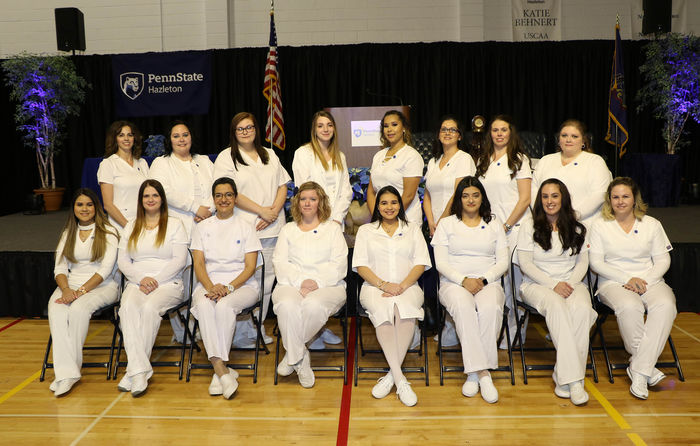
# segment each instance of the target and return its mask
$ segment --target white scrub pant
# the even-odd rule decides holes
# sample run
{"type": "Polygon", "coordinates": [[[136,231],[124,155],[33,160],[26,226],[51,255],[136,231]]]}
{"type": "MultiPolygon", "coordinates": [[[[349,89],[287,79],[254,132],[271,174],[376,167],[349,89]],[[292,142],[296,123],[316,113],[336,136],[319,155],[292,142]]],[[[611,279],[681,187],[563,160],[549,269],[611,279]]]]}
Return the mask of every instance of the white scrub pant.
{"type": "Polygon", "coordinates": [[[277,240],[277,236],[273,238],[260,239],[262,247],[262,253],[265,263],[265,271],[263,297],[263,313],[261,322],[265,320],[267,314],[270,301],[273,283],[275,279],[275,274],[272,259],[277,240]]]}
{"type": "Polygon", "coordinates": [[[217,301],[211,300],[204,295],[208,292],[203,286],[199,286],[194,290],[192,313],[198,320],[202,338],[208,358],[219,358],[226,363],[229,359],[229,354],[234,334],[237,316],[243,310],[255,304],[259,298],[259,290],[249,286],[243,286],[230,293],[217,301]]]}
{"type": "MultiPolygon", "coordinates": [[[[81,377],[80,371],[83,359],[82,350],[87,334],[91,317],[95,311],[118,300],[118,284],[112,280],[101,285],[68,304],[61,304],[54,302],[62,296],[61,290],[57,288],[52,294],[48,303],[48,313],[49,323],[52,339],[52,350],[55,380],[58,381],[69,378],[77,379],[81,377]]],[[[73,288],[77,284],[68,284],[73,288]]]]}
{"type": "Polygon", "coordinates": [[[677,313],[675,297],[671,288],[664,282],[659,282],[647,288],[646,292],[641,296],[624,288],[618,283],[608,283],[598,292],[602,302],[614,310],[626,351],[631,354],[630,363],[630,369],[645,376],[650,377],[658,359],[665,346],[677,313]],[[647,313],[646,322],[644,318],[645,308],[647,313]]]}
{"type": "Polygon", "coordinates": [[[524,302],[533,307],[544,317],[556,351],[556,360],[554,371],[556,382],[561,385],[573,383],[584,379],[585,375],[589,346],[590,329],[597,319],[597,313],[593,310],[587,286],[581,282],[574,285],[574,290],[568,298],[564,298],[551,289],[535,283],[524,283],[521,289],[524,302]]]}
{"type": "Polygon", "coordinates": [[[498,349],[497,342],[502,322],[505,295],[499,283],[490,283],[475,295],[455,283],[442,281],[438,294],[440,300],[454,320],[457,333],[461,342],[464,368],[464,373],[470,373],[488,369],[494,369],[498,367],[498,349]]]}
{"type": "Polygon", "coordinates": [[[278,285],[273,292],[272,299],[284,347],[288,364],[293,365],[302,360],[306,347],[306,343],[311,340],[326,323],[329,317],[339,311],[346,301],[346,292],[345,287],[339,286],[320,288],[307,294],[304,298],[295,287],[278,285]]]}
{"type": "Polygon", "coordinates": [[[124,345],[128,360],[126,375],[130,377],[140,373],[152,371],[150,357],[153,346],[160,327],[163,314],[169,309],[183,301],[183,285],[181,281],[176,281],[161,285],[149,294],[145,294],[140,291],[138,284],[128,283],[122,295],[119,313],[124,345]]]}

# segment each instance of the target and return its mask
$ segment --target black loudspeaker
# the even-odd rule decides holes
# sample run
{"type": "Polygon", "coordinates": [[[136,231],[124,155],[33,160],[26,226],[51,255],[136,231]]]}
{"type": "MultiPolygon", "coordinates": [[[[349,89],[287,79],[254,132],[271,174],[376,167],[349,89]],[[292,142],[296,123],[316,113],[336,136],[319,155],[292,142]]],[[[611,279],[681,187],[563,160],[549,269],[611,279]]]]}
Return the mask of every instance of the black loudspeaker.
{"type": "Polygon", "coordinates": [[[63,51],[73,51],[78,50],[83,52],[86,48],[85,42],[84,19],[83,13],[77,8],[55,8],[55,19],[57,43],[58,50],[63,51]]]}
{"type": "Polygon", "coordinates": [[[672,0],[644,0],[643,5],[644,13],[642,27],[642,34],[660,33],[671,32],[672,0]]]}

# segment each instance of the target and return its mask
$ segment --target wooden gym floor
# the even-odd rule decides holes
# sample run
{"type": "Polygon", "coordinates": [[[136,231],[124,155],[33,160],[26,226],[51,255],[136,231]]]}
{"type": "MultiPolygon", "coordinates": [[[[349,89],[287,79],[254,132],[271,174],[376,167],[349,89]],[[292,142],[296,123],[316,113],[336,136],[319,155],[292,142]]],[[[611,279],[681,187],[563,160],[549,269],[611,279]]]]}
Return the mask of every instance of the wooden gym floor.
{"type": "MultiPolygon", "coordinates": [[[[48,389],[54,373],[49,369],[45,382],[39,382],[39,372],[49,332],[46,319],[0,319],[0,444],[45,445],[93,444],[108,445],[144,444],[235,444],[244,445],[297,444],[410,445],[424,443],[434,445],[475,445],[494,444],[543,445],[552,444],[677,445],[700,444],[700,411],[697,402],[700,397],[700,315],[682,312],[677,318],[672,332],[687,381],[681,383],[675,370],[664,370],[669,376],[650,392],[648,401],[637,400],[628,392],[629,380],[622,369],[616,372],[614,385],[609,382],[601,353],[595,353],[600,382],[594,383],[590,370],[585,383],[591,399],[584,407],[576,407],[554,395],[551,372],[530,372],[528,386],[523,383],[519,357],[515,352],[516,386],[511,386],[508,373],[493,373],[501,400],[492,406],[480,399],[461,396],[462,374],[447,374],[444,386],[440,386],[435,341],[429,340],[430,384],[427,388],[421,376],[408,376],[420,402],[413,409],[402,406],[393,392],[383,400],[376,400],[369,394],[378,375],[362,374],[358,387],[344,386],[338,372],[316,372],[316,385],[311,389],[302,389],[294,374],[273,385],[274,353],[261,355],[258,382],[253,385],[251,371],[241,371],[240,386],[232,401],[207,395],[211,371],[195,370],[191,382],[179,381],[175,368],[157,368],[145,396],[137,399],[116,390],[117,381],[106,381],[104,369],[83,369],[83,378],[66,397],[56,399],[48,389]]],[[[107,344],[111,338],[111,325],[106,321],[93,321],[86,345],[107,344]]],[[[529,325],[527,346],[544,345],[545,321],[536,319],[529,325]]],[[[313,354],[311,364],[336,363],[343,358],[338,354],[313,354]]],[[[606,338],[610,344],[620,341],[614,318],[606,323],[606,338]]],[[[527,362],[551,362],[552,353],[529,353],[527,362]]],[[[380,355],[368,355],[361,359],[362,365],[385,363],[380,355]]],[[[164,322],[158,342],[167,343],[170,338],[170,325],[164,322]]],[[[85,361],[102,360],[104,352],[85,352],[85,361]]],[[[368,324],[362,324],[366,341],[377,343],[368,324]]],[[[459,354],[449,354],[446,361],[453,364],[461,361],[459,354]]],[[[625,360],[624,351],[613,351],[613,360],[625,360]]],[[[420,360],[409,355],[406,364],[417,364],[420,360]]],[[[500,364],[506,364],[507,352],[500,352],[500,364]]],[[[669,360],[671,356],[667,347],[660,359],[669,360]]],[[[267,332],[271,334],[274,321],[267,321],[267,332]]],[[[203,353],[196,355],[196,362],[206,361],[203,353]]],[[[161,359],[176,355],[168,351],[161,359]]]]}

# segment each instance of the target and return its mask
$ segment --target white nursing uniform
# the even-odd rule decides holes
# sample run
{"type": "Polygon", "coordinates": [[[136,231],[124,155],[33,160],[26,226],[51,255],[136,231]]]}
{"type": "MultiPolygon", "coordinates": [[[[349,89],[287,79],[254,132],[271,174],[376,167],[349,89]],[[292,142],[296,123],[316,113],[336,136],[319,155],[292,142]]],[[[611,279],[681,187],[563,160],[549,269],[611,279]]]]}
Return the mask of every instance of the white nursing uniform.
{"type": "MultiPolygon", "coordinates": [[[[420,154],[411,146],[405,145],[386,161],[385,158],[389,148],[385,148],[379,151],[374,155],[370,172],[372,185],[376,194],[382,187],[390,185],[396,188],[400,194],[403,194],[403,178],[422,178],[423,174],[424,162],[420,154]]],[[[420,227],[422,224],[422,218],[421,205],[417,190],[415,195],[408,208],[404,210],[408,221],[415,224],[420,227]]]]}
{"type": "Polygon", "coordinates": [[[663,350],[677,313],[675,299],[672,289],[664,281],[663,276],[669,268],[672,246],[660,222],[653,217],[645,216],[640,220],[636,220],[630,232],[626,233],[615,220],[596,219],[591,229],[591,250],[590,254],[591,268],[600,275],[599,295],[602,302],[614,310],[626,349],[631,354],[630,369],[649,377],[652,373],[659,356],[663,350]],[[622,287],[633,277],[637,277],[647,281],[647,291],[641,296],[622,287]],[[646,310],[646,322],[643,317],[646,310]]]}
{"type": "Polygon", "coordinates": [[[582,281],[588,267],[588,250],[590,246],[587,236],[578,255],[573,255],[570,249],[564,252],[558,232],[552,232],[551,247],[547,252],[533,239],[533,225],[531,221],[523,224],[519,233],[518,249],[521,253],[520,264],[524,274],[524,280],[520,288],[523,301],[534,308],[545,317],[549,333],[556,349],[555,379],[559,386],[584,380],[588,353],[590,329],[595,322],[597,314],[592,307],[591,298],[587,287],[582,281]],[[555,292],[554,287],[560,282],[566,282],[575,289],[567,299],[555,292]]]}
{"type": "Polygon", "coordinates": [[[442,219],[438,225],[431,243],[434,247],[436,266],[441,275],[440,280],[439,299],[453,318],[455,323],[455,328],[462,344],[462,352],[465,374],[498,367],[497,342],[502,320],[505,295],[503,289],[498,280],[508,269],[508,250],[506,238],[501,222],[495,217],[488,224],[482,219],[476,227],[469,227],[454,215],[442,219]],[[475,278],[485,278],[489,283],[474,296],[461,285],[464,277],[475,278]]]}
{"type": "Polygon", "coordinates": [[[309,231],[302,231],[295,222],[287,223],[280,232],[273,258],[278,283],[272,297],[285,350],[288,364],[293,365],[302,360],[305,350],[305,346],[325,324],[330,316],[338,312],[346,301],[345,284],[344,279],[347,273],[347,262],[348,248],[340,226],[333,221],[329,220],[309,231]],[[314,280],[318,286],[317,290],[308,293],[305,297],[299,292],[302,282],[308,279],[314,280]]]}
{"type": "MultiPolygon", "coordinates": [[[[354,272],[361,266],[369,267],[381,280],[393,283],[401,283],[414,266],[423,265],[426,270],[432,267],[426,243],[419,226],[412,223],[405,224],[400,222],[392,237],[388,235],[381,226],[380,222],[376,221],[361,226],[356,236],[352,264],[354,272]]],[[[370,284],[364,281],[360,293],[360,303],[366,310],[370,319],[375,327],[387,322],[393,324],[395,317],[393,307],[397,307],[402,319],[423,319],[423,292],[417,282],[398,296],[382,297],[383,291],[376,287],[377,284],[370,284]]]]}
{"type": "Polygon", "coordinates": [[[329,160],[329,170],[325,170],[319,159],[315,155],[311,146],[307,144],[295,150],[292,166],[294,179],[294,184],[298,187],[304,183],[309,181],[313,181],[319,184],[329,198],[331,209],[331,220],[343,223],[351,202],[353,195],[352,187],[349,180],[349,176],[345,154],[340,152],[341,164],[341,170],[333,169],[329,160]]]}
{"type": "Polygon", "coordinates": [[[437,159],[433,157],[429,160],[425,177],[425,186],[430,195],[431,205],[431,210],[434,221],[437,222],[455,191],[455,183],[456,179],[474,175],[476,170],[474,162],[471,156],[464,151],[458,150],[442,168],[439,167],[444,154],[437,159]]]}
{"type": "Polygon", "coordinates": [[[128,281],[122,295],[119,313],[125,348],[128,358],[128,362],[126,374],[130,377],[140,373],[152,371],[149,359],[160,325],[162,316],[167,310],[183,301],[182,271],[186,263],[188,239],[185,229],[180,220],[174,217],[169,217],[165,239],[162,245],[154,246],[159,227],[142,231],[134,252],[130,252],[126,247],[134,225],[134,220],[128,223],[119,244],[118,263],[119,268],[128,281]],[[139,290],[140,281],[146,277],[151,277],[158,281],[158,287],[148,295],[139,290]]]}
{"type": "MultiPolygon", "coordinates": [[[[232,178],[235,182],[239,193],[261,206],[271,206],[276,198],[279,187],[287,184],[291,179],[272,149],[265,148],[269,157],[268,163],[264,165],[260,158],[254,160],[241,150],[240,154],[247,165],[239,164],[236,169],[231,154],[230,146],[219,154],[214,164],[214,178],[227,177],[232,178]]],[[[265,262],[263,318],[266,316],[270,300],[270,295],[275,276],[274,268],[272,266],[272,256],[279,231],[285,224],[284,208],[279,211],[278,217],[271,225],[256,233],[262,244],[262,252],[265,262]]],[[[236,213],[240,217],[254,227],[260,220],[256,214],[237,208],[236,213]]]]}
{"type": "MultiPolygon", "coordinates": [[[[113,203],[128,221],[135,218],[139,200],[138,193],[140,187],[144,180],[148,179],[149,171],[148,164],[145,159],[141,158],[133,160],[133,166],[130,165],[115,153],[102,161],[99,166],[97,174],[98,183],[112,184],[113,188],[113,203]]],[[[120,235],[124,234],[124,228],[120,225],[109,215],[110,222],[120,233],[120,235]]]]}
{"type": "Polygon", "coordinates": [[[544,156],[538,163],[535,171],[532,187],[532,203],[542,182],[550,178],[560,179],[566,186],[571,196],[572,206],[578,214],[579,219],[588,229],[599,214],[604,200],[608,185],[612,180],[612,176],[604,160],[598,155],[583,150],[577,157],[566,165],[562,165],[561,153],[555,153],[544,156]]]}
{"type": "MultiPolygon", "coordinates": [[[[212,283],[227,285],[241,274],[245,268],[245,257],[247,253],[261,251],[261,245],[253,227],[238,216],[238,210],[234,215],[223,220],[214,216],[202,221],[195,226],[192,237],[191,250],[203,252],[207,274],[212,283]]],[[[218,357],[224,361],[229,361],[229,352],[234,334],[237,315],[257,302],[259,297],[259,285],[254,274],[240,287],[217,301],[206,298],[207,291],[200,282],[194,290],[192,313],[198,320],[203,341],[208,358],[218,357]]]]}
{"type": "Polygon", "coordinates": [[[170,215],[177,217],[181,220],[186,230],[189,239],[191,237],[196,213],[201,206],[208,207],[213,213],[215,209],[213,203],[211,189],[213,179],[214,165],[207,155],[192,154],[192,160],[184,161],[172,155],[157,157],[152,163],[150,170],[150,178],[158,180],[163,185],[168,203],[168,207],[170,215]]]}
{"type": "Polygon", "coordinates": [[[104,279],[97,287],[67,305],[54,302],[63,295],[59,287],[52,293],[48,303],[48,314],[52,340],[54,371],[56,381],[71,378],[81,378],[82,351],[93,312],[118,300],[118,285],[114,279],[114,275],[118,242],[116,236],[110,234],[106,235],[106,248],[103,258],[96,261],[91,261],[94,238],[94,223],[88,227],[78,227],[82,229],[91,228],[92,231],[84,243],[76,233],[74,248],[75,263],[68,261],[62,254],[68,235],[64,232],[57,246],[54,276],[65,275],[72,290],[77,290],[96,273],[104,279]]]}

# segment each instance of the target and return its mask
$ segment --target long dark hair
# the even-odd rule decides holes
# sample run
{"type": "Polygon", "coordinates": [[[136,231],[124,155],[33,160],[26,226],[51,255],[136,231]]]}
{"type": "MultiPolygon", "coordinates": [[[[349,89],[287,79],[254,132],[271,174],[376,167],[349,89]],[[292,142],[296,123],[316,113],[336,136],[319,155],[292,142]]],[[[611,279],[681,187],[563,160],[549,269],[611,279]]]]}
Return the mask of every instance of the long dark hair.
{"type": "Polygon", "coordinates": [[[397,218],[405,224],[407,224],[407,220],[406,218],[405,211],[401,195],[395,187],[389,185],[382,188],[377,192],[376,196],[375,205],[372,215],[371,222],[379,221],[379,225],[383,220],[378,208],[382,195],[387,194],[392,194],[398,198],[399,206],[399,212],[397,218]]]}
{"type": "Polygon", "coordinates": [[[451,120],[456,123],[460,138],[457,143],[457,149],[468,153],[468,151],[466,147],[464,126],[460,120],[456,116],[447,114],[441,117],[436,132],[435,138],[432,144],[432,154],[436,161],[444,154],[444,149],[442,144],[440,141],[440,130],[444,121],[451,120]]]}
{"type": "Polygon", "coordinates": [[[522,164],[522,159],[527,156],[522,147],[522,143],[515,126],[513,118],[507,115],[496,115],[491,121],[488,127],[488,133],[484,143],[484,149],[480,152],[476,161],[476,176],[480,177],[484,176],[491,162],[491,158],[495,151],[491,134],[491,129],[495,121],[499,120],[507,123],[510,130],[510,137],[506,148],[506,152],[508,161],[508,166],[511,171],[511,179],[515,177],[522,164]]]}
{"type": "Polygon", "coordinates": [[[476,187],[481,192],[482,200],[479,210],[479,215],[486,223],[490,222],[492,218],[491,207],[484,187],[477,177],[473,176],[467,176],[459,182],[455,190],[450,211],[450,215],[455,215],[458,219],[462,218],[463,207],[462,200],[462,195],[464,190],[469,187],[476,187]]]}
{"type": "Polygon", "coordinates": [[[164,189],[162,185],[158,180],[152,179],[147,179],[140,186],[138,194],[138,201],[137,214],[132,231],[129,237],[127,248],[129,252],[135,252],[139,238],[144,230],[146,225],[145,218],[145,210],[143,206],[143,197],[146,187],[153,187],[157,192],[161,199],[159,223],[158,231],[155,242],[155,247],[159,247],[163,245],[167,232],[168,218],[168,205],[164,189]]]}
{"type": "Polygon", "coordinates": [[[171,139],[174,127],[178,125],[182,125],[186,127],[191,139],[191,143],[190,154],[193,155],[197,153],[195,143],[195,139],[194,135],[191,130],[189,125],[183,120],[175,120],[170,123],[165,139],[164,144],[164,156],[170,156],[173,150],[172,143],[171,139]]]}
{"type": "Polygon", "coordinates": [[[250,119],[253,123],[255,130],[255,135],[254,144],[256,151],[262,162],[266,165],[269,161],[269,156],[267,152],[263,147],[261,142],[259,125],[254,115],[248,112],[238,112],[232,119],[230,126],[230,142],[231,156],[234,164],[234,168],[238,171],[238,164],[247,165],[247,164],[243,159],[239,151],[238,142],[236,135],[236,128],[241,121],[245,119],[250,119]]]}
{"type": "Polygon", "coordinates": [[[560,240],[564,251],[571,249],[571,255],[578,255],[585,240],[586,230],[585,226],[577,220],[575,212],[572,207],[570,194],[564,183],[555,178],[549,178],[542,183],[537,193],[533,209],[533,238],[535,242],[541,246],[543,250],[547,251],[551,249],[552,226],[547,219],[547,215],[543,207],[541,194],[544,186],[550,184],[554,184],[558,186],[561,197],[561,207],[557,220],[557,227],[560,240]]]}
{"type": "Polygon", "coordinates": [[[75,215],[74,207],[77,200],[81,195],[87,197],[92,201],[95,213],[94,220],[95,226],[94,233],[94,238],[91,250],[91,261],[94,262],[102,259],[106,251],[106,237],[109,233],[119,239],[118,233],[110,223],[101,206],[98,198],[94,191],[88,188],[80,188],[72,195],[70,211],[62,232],[66,234],[66,239],[62,253],[56,253],[64,257],[69,261],[73,263],[77,262],[74,254],[75,238],[79,228],[78,220],[75,215]]]}
{"type": "Polygon", "coordinates": [[[399,120],[402,124],[404,131],[402,135],[402,139],[405,144],[410,146],[412,143],[412,136],[410,128],[410,124],[407,118],[401,111],[395,110],[388,110],[384,115],[381,120],[380,127],[380,140],[383,147],[390,147],[390,144],[388,140],[384,135],[384,122],[387,117],[393,115],[397,116],[399,120]]]}
{"type": "Polygon", "coordinates": [[[140,159],[142,148],[142,135],[136,126],[131,122],[123,120],[119,120],[112,123],[107,130],[105,140],[105,152],[104,159],[118,152],[118,145],[116,139],[123,127],[129,127],[133,135],[133,144],[131,152],[134,159],[140,159]]]}

